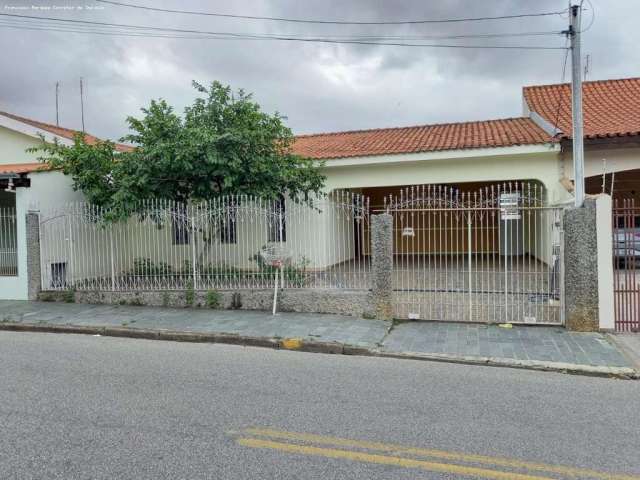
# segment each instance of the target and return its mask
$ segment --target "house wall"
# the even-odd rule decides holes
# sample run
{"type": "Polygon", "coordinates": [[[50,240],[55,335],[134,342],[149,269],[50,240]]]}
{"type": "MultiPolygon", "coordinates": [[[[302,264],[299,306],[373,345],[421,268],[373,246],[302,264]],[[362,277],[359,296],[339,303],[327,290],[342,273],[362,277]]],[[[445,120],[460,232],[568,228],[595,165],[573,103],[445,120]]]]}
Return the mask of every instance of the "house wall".
{"type": "Polygon", "coordinates": [[[0,127],[0,164],[28,163],[37,161],[38,154],[34,153],[27,153],[25,150],[30,147],[34,147],[42,144],[39,139],[8,129],[4,127],[0,127]]]}
{"type": "MultiPolygon", "coordinates": [[[[640,148],[636,147],[624,148],[610,148],[612,149],[600,148],[595,149],[585,146],[585,177],[601,176],[603,172],[619,172],[636,169],[640,168],[640,148]]],[[[562,166],[562,172],[568,179],[574,179],[573,168],[573,159],[571,149],[561,152],[562,166]]]]}
{"type": "Polygon", "coordinates": [[[24,205],[20,200],[18,192],[16,195],[16,223],[18,272],[18,276],[0,276],[0,298],[14,300],[26,300],[28,297],[27,258],[26,253],[26,214],[27,210],[24,205]]]}
{"type": "MultiPolygon", "coordinates": [[[[443,158],[448,153],[399,155],[380,157],[366,157],[344,161],[328,161],[324,171],[328,189],[358,188],[371,197],[371,204],[376,208],[382,207],[382,196],[399,190],[395,187],[428,184],[443,184],[454,185],[465,191],[474,191],[482,186],[517,180],[537,181],[543,186],[545,201],[550,205],[558,205],[570,201],[572,196],[560,182],[564,167],[563,160],[557,148],[537,147],[537,151],[521,148],[511,154],[497,154],[509,149],[489,149],[482,152],[468,151],[475,156],[465,158],[462,151],[453,151],[450,158],[443,158]]],[[[547,264],[553,261],[553,245],[559,243],[559,238],[551,238],[551,231],[558,232],[552,227],[556,219],[556,210],[532,214],[528,212],[520,227],[526,239],[520,242],[526,251],[547,264]]],[[[458,246],[453,250],[466,251],[466,235],[460,234],[458,246]]],[[[495,228],[496,245],[485,244],[483,248],[498,250],[500,228],[495,228]]],[[[444,248],[431,246],[438,251],[452,251],[451,247],[444,248]]]]}
{"type": "Polygon", "coordinates": [[[438,152],[439,156],[413,154],[381,157],[363,157],[350,165],[331,160],[327,162],[324,172],[327,178],[327,189],[381,187],[426,184],[451,184],[472,182],[497,183],[511,180],[530,179],[540,181],[544,185],[549,203],[560,203],[571,199],[570,195],[560,183],[563,165],[556,149],[546,148],[537,151],[502,155],[492,153],[499,149],[489,149],[486,155],[468,157],[452,156],[447,158],[445,153],[438,152]],[[386,162],[376,162],[377,158],[386,162]]]}
{"type": "MultiPolygon", "coordinates": [[[[603,192],[603,173],[605,174],[604,183],[604,192],[613,196],[614,202],[623,199],[634,199],[640,206],[640,147],[610,148],[595,148],[586,146],[585,153],[585,191],[589,194],[598,194],[603,192]]],[[[561,154],[564,175],[569,179],[574,180],[572,151],[569,149],[561,154]]]]}
{"type": "MultiPolygon", "coordinates": [[[[30,209],[37,209],[43,205],[49,207],[83,199],[82,195],[71,188],[71,180],[59,172],[37,172],[29,175],[31,187],[18,187],[14,193],[17,218],[16,225],[18,261],[18,277],[0,277],[0,298],[7,299],[19,299],[26,300],[28,296],[26,229],[25,216],[30,209]]],[[[28,163],[37,161],[38,153],[28,153],[24,150],[42,144],[39,139],[0,126],[0,164],[28,163]]]]}

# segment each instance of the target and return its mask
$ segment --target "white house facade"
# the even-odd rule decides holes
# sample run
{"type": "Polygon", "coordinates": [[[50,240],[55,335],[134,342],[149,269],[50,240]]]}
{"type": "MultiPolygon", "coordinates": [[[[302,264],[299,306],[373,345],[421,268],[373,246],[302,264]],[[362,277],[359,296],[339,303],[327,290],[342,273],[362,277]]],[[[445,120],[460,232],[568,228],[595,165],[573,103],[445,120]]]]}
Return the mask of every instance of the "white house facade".
{"type": "MultiPolygon", "coordinates": [[[[296,136],[293,152],[323,162],[328,199],[316,210],[287,201],[278,204],[252,199],[229,199],[183,213],[168,204],[157,210],[168,216],[161,230],[157,221],[135,220],[111,230],[98,229],[87,208],[41,219],[41,253],[43,289],[106,285],[113,289],[176,288],[199,282],[206,288],[221,288],[220,277],[250,289],[265,285],[272,277],[249,276],[262,250],[271,244],[283,247],[292,264],[304,270],[305,282],[332,288],[367,287],[371,215],[394,209],[401,211],[395,234],[396,254],[462,259],[470,272],[474,261],[485,266],[488,258],[504,272],[507,257],[530,262],[526,268],[539,268],[544,289],[553,289],[559,235],[556,208],[573,201],[570,141],[570,93],[566,86],[525,87],[523,117],[481,121],[296,136]],[[158,270],[158,265],[169,264],[172,280],[142,279],[136,270],[143,260],[147,269],[158,270]],[[407,222],[413,210],[429,208],[429,220],[407,222]],[[452,214],[464,212],[466,224],[454,223],[452,214]],[[197,240],[180,234],[182,228],[200,234],[197,240]],[[491,222],[482,209],[499,213],[491,222]],[[522,211],[509,214],[510,202],[522,211]],[[443,232],[450,238],[435,240],[443,232]]],[[[27,299],[25,215],[30,209],[53,212],[71,202],[82,201],[82,195],[71,188],[71,181],[59,172],[44,171],[35,154],[24,152],[44,140],[71,143],[75,131],[0,112],[0,208],[14,212],[14,225],[7,219],[0,226],[5,231],[13,230],[0,239],[0,260],[17,263],[14,269],[0,267],[0,298],[27,299]]],[[[628,104],[628,90],[640,99],[640,79],[585,83],[585,113],[587,193],[640,194],[640,148],[638,140],[640,116],[624,113],[640,106],[628,104]],[[620,108],[609,108],[616,118],[603,120],[606,113],[597,102],[618,103],[620,108]]],[[[450,291],[470,287],[471,279],[457,274],[450,291]]],[[[293,285],[301,280],[293,274],[284,279],[293,285]]]]}

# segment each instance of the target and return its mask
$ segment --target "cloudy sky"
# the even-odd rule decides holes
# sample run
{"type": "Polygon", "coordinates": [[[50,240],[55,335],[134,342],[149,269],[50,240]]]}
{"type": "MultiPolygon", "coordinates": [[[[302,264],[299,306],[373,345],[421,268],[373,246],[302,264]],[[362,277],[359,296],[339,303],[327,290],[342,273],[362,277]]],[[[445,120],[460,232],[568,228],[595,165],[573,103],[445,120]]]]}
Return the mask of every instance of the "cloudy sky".
{"type": "MultiPolygon", "coordinates": [[[[5,16],[0,17],[0,109],[44,121],[55,122],[55,82],[60,81],[60,125],[80,128],[79,77],[85,78],[85,130],[115,140],[126,133],[126,115],[134,115],[153,98],[163,97],[179,111],[195,97],[190,80],[206,83],[215,80],[250,91],[265,110],[283,112],[295,133],[305,133],[486,119],[521,115],[521,86],[560,82],[564,53],[560,50],[489,50],[326,44],[264,40],[237,40],[133,37],[43,30],[53,24],[5,16]]],[[[562,31],[568,24],[566,14],[504,21],[407,25],[321,25],[245,20],[155,12],[99,3],[58,0],[15,1],[2,4],[0,0],[0,13],[123,24],[223,32],[294,35],[353,36],[380,35],[400,38],[401,43],[425,43],[564,46],[565,38],[559,35],[520,37],[431,40],[429,36],[562,31]]],[[[233,14],[329,20],[386,21],[492,16],[564,10],[567,0],[301,0],[238,0],[234,1],[120,0],[132,4],[233,14]]],[[[586,28],[595,12],[595,21],[583,38],[583,53],[591,56],[589,79],[617,78],[640,75],[638,0],[591,0],[593,8],[583,14],[586,28]]],[[[60,30],[78,27],[61,26],[60,30]]]]}

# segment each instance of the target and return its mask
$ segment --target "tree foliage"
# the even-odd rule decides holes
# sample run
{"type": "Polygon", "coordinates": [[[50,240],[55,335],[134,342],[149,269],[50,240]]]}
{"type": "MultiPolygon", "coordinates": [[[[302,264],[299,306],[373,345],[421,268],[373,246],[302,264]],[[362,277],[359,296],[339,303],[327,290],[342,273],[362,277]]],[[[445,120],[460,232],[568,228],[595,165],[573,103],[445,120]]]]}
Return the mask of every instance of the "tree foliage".
{"type": "Polygon", "coordinates": [[[322,190],[324,179],[317,162],[290,153],[294,138],[291,131],[284,123],[285,118],[277,113],[272,115],[265,113],[250,95],[241,90],[234,93],[229,86],[214,82],[208,87],[192,82],[199,95],[180,118],[164,100],[153,100],[147,108],[142,108],[142,118],[127,117],[130,133],[121,140],[132,143],[135,147],[131,152],[116,153],[112,142],[104,142],[88,145],[81,134],[76,137],[73,145],[45,144],[35,149],[44,153],[43,159],[50,167],[60,169],[72,178],[74,187],[86,195],[89,202],[125,213],[129,206],[145,199],[160,198],[184,202],[194,202],[227,194],[248,194],[273,199],[284,194],[296,201],[306,201],[322,190]]]}
{"type": "Polygon", "coordinates": [[[74,190],[81,190],[89,202],[95,205],[104,207],[111,206],[117,188],[113,180],[113,172],[117,165],[116,157],[120,155],[115,150],[115,144],[109,141],[98,141],[94,144],[90,145],[86,143],[83,135],[79,133],[74,136],[74,142],[72,146],[61,145],[57,140],[53,143],[45,143],[44,138],[41,146],[28,149],[32,152],[39,152],[44,155],[39,159],[46,162],[50,168],[58,170],[72,178],[74,190]]]}

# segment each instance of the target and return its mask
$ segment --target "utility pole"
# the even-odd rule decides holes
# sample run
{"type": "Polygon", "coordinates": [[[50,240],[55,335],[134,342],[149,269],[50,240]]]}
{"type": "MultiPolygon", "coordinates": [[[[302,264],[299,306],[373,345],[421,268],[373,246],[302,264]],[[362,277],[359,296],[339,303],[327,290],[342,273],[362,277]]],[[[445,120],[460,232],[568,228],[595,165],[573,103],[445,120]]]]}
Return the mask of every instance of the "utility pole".
{"type": "Polygon", "coordinates": [[[83,79],[84,78],[80,77],[80,90],[81,110],[82,131],[84,134],[85,130],[84,114],[83,93],[83,79]]]}
{"type": "Polygon", "coordinates": [[[583,120],[582,101],[582,82],[581,59],[581,7],[578,5],[570,5],[570,24],[568,33],[570,37],[572,60],[572,113],[573,135],[573,158],[575,206],[579,207],[583,206],[585,193],[584,170],[583,120]]]}
{"type": "Polygon", "coordinates": [[[57,81],[55,87],[55,95],[56,115],[56,126],[59,126],[59,81],[57,81]]]}

